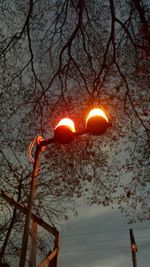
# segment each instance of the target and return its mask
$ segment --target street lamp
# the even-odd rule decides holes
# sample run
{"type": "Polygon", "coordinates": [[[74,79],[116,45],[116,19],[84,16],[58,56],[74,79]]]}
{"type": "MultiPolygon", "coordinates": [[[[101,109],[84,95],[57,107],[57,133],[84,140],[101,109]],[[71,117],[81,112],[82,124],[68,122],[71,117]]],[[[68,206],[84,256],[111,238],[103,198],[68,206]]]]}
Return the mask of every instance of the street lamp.
{"type": "Polygon", "coordinates": [[[64,118],[61,120],[60,121],[55,128],[54,133],[54,138],[56,142],[63,144],[71,143],[73,141],[75,132],[76,132],[75,129],[74,123],[71,119],[67,118],[64,118]]]}
{"type": "Polygon", "coordinates": [[[94,109],[92,109],[89,113],[86,119],[86,128],[88,132],[94,135],[100,135],[104,133],[107,129],[110,123],[109,122],[107,117],[105,113],[102,109],[96,108],[94,109]]]}
{"type": "MultiPolygon", "coordinates": [[[[76,136],[86,134],[88,133],[94,135],[99,135],[104,134],[109,126],[111,125],[106,115],[102,109],[96,108],[90,111],[86,119],[86,123],[85,127],[82,131],[76,132],[75,128],[74,123],[71,119],[67,118],[63,118],[57,125],[55,128],[54,133],[54,137],[47,140],[39,140],[36,145],[35,155],[31,180],[30,192],[29,197],[27,210],[24,228],[20,258],[19,267],[23,267],[25,266],[26,256],[27,247],[29,234],[32,211],[32,207],[33,207],[36,190],[38,171],[38,164],[42,148],[52,143],[68,144],[72,142],[75,137],[76,136]]],[[[32,266],[30,267],[34,267],[35,263],[30,265],[32,266]]]]}

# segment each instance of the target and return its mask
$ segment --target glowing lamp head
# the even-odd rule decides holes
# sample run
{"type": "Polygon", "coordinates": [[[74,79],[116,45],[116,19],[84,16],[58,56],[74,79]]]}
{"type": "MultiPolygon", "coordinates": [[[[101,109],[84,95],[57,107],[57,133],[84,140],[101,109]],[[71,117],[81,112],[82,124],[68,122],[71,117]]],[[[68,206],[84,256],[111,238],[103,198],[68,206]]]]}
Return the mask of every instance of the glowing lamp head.
{"type": "Polygon", "coordinates": [[[109,125],[109,122],[107,117],[103,110],[98,108],[94,108],[96,109],[92,109],[89,113],[86,120],[86,128],[88,132],[94,135],[100,135],[104,133],[107,129],[109,125]]]}
{"type": "Polygon", "coordinates": [[[54,135],[54,137],[56,141],[57,142],[61,144],[67,144],[72,142],[74,137],[75,129],[74,123],[71,119],[67,118],[64,118],[61,120],[60,121],[55,128],[54,135]]]}

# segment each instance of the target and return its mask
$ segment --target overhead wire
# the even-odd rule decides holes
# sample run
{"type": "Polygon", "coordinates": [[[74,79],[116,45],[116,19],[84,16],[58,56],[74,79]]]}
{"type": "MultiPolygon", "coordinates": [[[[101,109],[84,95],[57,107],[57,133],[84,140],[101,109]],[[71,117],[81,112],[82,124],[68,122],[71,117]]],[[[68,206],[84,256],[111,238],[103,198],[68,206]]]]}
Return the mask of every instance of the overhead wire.
{"type": "MultiPolygon", "coordinates": [[[[120,241],[120,242],[124,241],[128,241],[127,239],[119,238],[114,238],[110,239],[104,239],[92,241],[90,240],[90,243],[93,244],[97,244],[103,242],[103,243],[108,242],[120,241]]],[[[63,246],[69,246],[82,245],[87,244],[85,243],[89,241],[89,240],[85,240],[85,241],[70,243],[66,243],[66,245],[64,242],[63,246]]],[[[150,239],[150,236],[146,237],[142,237],[140,238],[138,237],[136,238],[138,241],[139,242],[145,239],[149,239],[148,238],[150,239]]]]}
{"type": "MultiPolygon", "coordinates": [[[[64,238],[66,238],[80,236],[89,235],[87,236],[92,235],[103,234],[108,233],[112,233],[125,231],[129,231],[129,229],[133,227],[130,226],[129,228],[122,228],[107,230],[100,231],[90,232],[81,232],[73,234],[65,234],[64,238]]],[[[134,227],[134,230],[150,230],[150,227],[146,227],[140,228],[134,227]]]]}
{"type": "MultiPolygon", "coordinates": [[[[61,254],[69,252],[70,252],[71,254],[72,250],[76,253],[76,252],[93,251],[99,251],[108,249],[111,250],[117,249],[115,250],[129,249],[130,251],[130,245],[128,246],[120,246],[119,243],[122,242],[129,242],[129,238],[128,240],[126,235],[125,239],[122,235],[120,238],[114,238],[94,240],[89,239],[87,240],[80,241],[76,241],[72,243],[64,243],[66,242],[62,241],[62,251],[60,251],[61,254]],[[105,247],[103,246],[104,247],[101,246],[93,248],[93,246],[97,244],[101,244],[105,243],[105,247]],[[91,248],[87,247],[88,243],[90,243],[91,248]],[[111,242],[115,243],[113,247],[111,242]],[[82,245],[79,249],[78,245],[82,245]],[[106,243],[108,243],[108,246],[106,246],[106,243]],[[85,245],[86,247],[84,248],[83,246],[85,245]],[[121,241],[120,242],[116,242],[119,241],[121,241]],[[116,247],[114,247],[115,244],[116,247]]],[[[101,234],[112,233],[123,232],[123,234],[126,233],[122,231],[129,231],[129,229],[125,228],[121,228],[119,229],[115,229],[107,230],[92,232],[82,232],[74,234],[72,234],[64,236],[65,241],[66,240],[65,237],[76,237],[80,236],[83,237],[83,236],[87,237],[91,236],[98,235],[98,239],[99,238],[101,234]]],[[[137,234],[136,239],[138,242],[139,247],[140,246],[150,246],[149,242],[148,244],[147,242],[147,239],[150,239],[150,235],[146,236],[138,236],[137,234]],[[144,241],[146,240],[146,243],[142,244],[140,243],[143,241],[144,241]]],[[[143,230],[150,230],[150,228],[148,227],[134,227],[134,230],[143,230]]]]}
{"type": "MultiPolygon", "coordinates": [[[[118,250],[118,247],[114,247],[114,246],[112,247],[104,247],[100,248],[102,247],[92,248],[80,248],[80,249],[78,248],[74,250],[73,251],[74,253],[78,252],[76,253],[81,253],[85,251],[85,252],[89,251],[88,252],[98,251],[102,251],[106,250],[105,251],[109,249],[110,250],[116,250],[114,249],[118,250]]],[[[60,249],[60,254],[72,252],[71,250],[69,250],[68,249],[61,251],[60,249]]],[[[130,247],[126,246],[123,246],[119,247],[119,249],[128,250],[126,249],[130,250],[130,247]]]]}
{"type": "MultiPolygon", "coordinates": [[[[61,254],[65,253],[74,252],[74,254],[79,252],[83,252],[86,251],[84,252],[90,251],[88,252],[97,251],[102,251],[106,250],[104,251],[110,250],[108,251],[115,250],[123,250],[128,251],[126,250],[130,251],[130,242],[128,246],[122,245],[121,246],[116,244],[115,245],[113,244],[110,245],[110,244],[103,246],[103,244],[100,245],[102,246],[99,246],[93,247],[93,242],[90,242],[90,248],[89,246],[83,247],[77,247],[77,246],[76,244],[76,248],[71,246],[65,247],[62,246],[62,249],[60,251],[61,254]]],[[[144,245],[144,249],[146,247],[150,247],[150,243],[145,243],[147,244],[141,244],[144,245]]],[[[138,240],[138,247],[141,246],[141,245],[138,240]]],[[[148,254],[149,256],[149,253],[148,254]]]]}

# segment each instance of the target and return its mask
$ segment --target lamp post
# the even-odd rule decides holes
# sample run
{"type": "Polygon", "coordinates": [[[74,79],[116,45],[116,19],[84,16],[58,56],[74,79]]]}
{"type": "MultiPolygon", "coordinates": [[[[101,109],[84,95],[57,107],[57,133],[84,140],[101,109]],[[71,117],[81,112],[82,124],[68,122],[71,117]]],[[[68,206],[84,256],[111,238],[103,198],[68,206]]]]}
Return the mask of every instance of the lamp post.
{"type": "Polygon", "coordinates": [[[86,124],[85,128],[81,131],[76,133],[74,123],[71,119],[67,118],[62,119],[55,128],[54,133],[54,137],[50,139],[46,140],[42,140],[36,144],[35,156],[34,161],[32,174],[31,179],[30,192],[29,196],[26,216],[25,220],[24,231],[23,235],[21,251],[20,256],[19,267],[24,267],[25,265],[27,248],[28,240],[30,229],[31,218],[32,212],[32,207],[33,207],[36,190],[37,182],[38,170],[38,166],[40,155],[40,153],[43,147],[45,147],[50,144],[54,143],[67,144],[71,143],[75,137],[76,136],[86,134],[88,133],[94,135],[100,135],[106,132],[107,129],[110,125],[108,119],[103,110],[96,108],[92,110],[91,110],[88,115],[86,120],[86,124]]]}

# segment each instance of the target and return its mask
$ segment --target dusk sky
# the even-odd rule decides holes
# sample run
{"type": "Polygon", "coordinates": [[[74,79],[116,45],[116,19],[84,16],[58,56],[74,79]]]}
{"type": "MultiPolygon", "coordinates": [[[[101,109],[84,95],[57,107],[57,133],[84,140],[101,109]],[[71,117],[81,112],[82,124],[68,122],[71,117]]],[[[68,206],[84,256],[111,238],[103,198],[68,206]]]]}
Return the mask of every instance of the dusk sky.
{"type": "Polygon", "coordinates": [[[89,207],[84,205],[79,208],[79,213],[77,217],[70,220],[66,226],[61,234],[60,265],[62,267],[123,267],[132,266],[132,258],[130,248],[130,244],[129,229],[132,228],[135,240],[138,248],[137,257],[137,267],[149,267],[150,257],[149,251],[150,245],[150,233],[149,222],[140,223],[134,224],[128,224],[127,221],[121,213],[115,209],[107,208],[103,208],[99,206],[93,206],[89,207]]]}
{"type": "Polygon", "coordinates": [[[6,262],[12,267],[37,267],[54,249],[57,257],[58,240],[59,232],[50,230],[50,234],[40,226],[36,236],[36,225],[31,223],[33,213],[52,226],[58,228],[61,237],[59,259],[59,267],[133,267],[130,245],[129,229],[132,229],[138,249],[137,254],[137,267],[150,267],[150,140],[150,131],[149,127],[150,115],[150,10],[150,0],[133,0],[129,1],[113,0],[52,0],[48,1],[36,0],[6,0],[0,2],[0,156],[0,172],[1,176],[0,193],[0,267],[2,262],[6,262]],[[130,216],[131,221],[143,220],[145,222],[129,225],[124,213],[130,216]],[[63,118],[75,121],[75,128],[70,125],[61,123],[63,118]],[[77,209],[78,216],[73,217],[72,210],[75,214],[77,209]],[[14,204],[12,198],[23,207],[14,204]],[[36,246],[29,242],[29,237],[36,246]],[[118,205],[124,214],[118,210],[118,205]],[[92,115],[88,115],[93,108],[92,115]],[[79,206],[74,210],[75,205],[79,206]]]}

